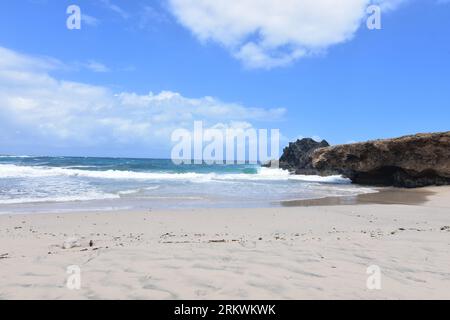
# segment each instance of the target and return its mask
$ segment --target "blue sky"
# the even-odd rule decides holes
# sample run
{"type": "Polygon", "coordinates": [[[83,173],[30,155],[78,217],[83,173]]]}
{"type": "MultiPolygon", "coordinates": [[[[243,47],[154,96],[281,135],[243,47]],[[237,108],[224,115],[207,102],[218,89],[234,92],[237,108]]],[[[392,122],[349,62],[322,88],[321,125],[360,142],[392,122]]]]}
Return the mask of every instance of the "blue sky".
{"type": "Polygon", "coordinates": [[[312,1],[297,0],[300,10],[279,7],[279,1],[267,1],[268,8],[260,8],[254,0],[243,0],[240,14],[234,11],[232,1],[153,0],[70,0],[20,0],[0,2],[0,153],[55,155],[83,155],[169,157],[170,153],[170,131],[180,127],[187,127],[196,119],[211,125],[281,129],[283,144],[300,136],[320,137],[334,144],[422,132],[449,130],[450,108],[450,2],[441,0],[348,0],[347,6],[338,10],[327,0],[312,1]],[[382,30],[366,29],[364,8],[376,2],[382,7],[382,30]],[[66,8],[72,4],[79,5],[83,18],[81,30],[68,30],[66,8]],[[282,18],[282,23],[270,16],[272,11],[282,18]],[[304,12],[313,13],[313,19],[304,12]]]}

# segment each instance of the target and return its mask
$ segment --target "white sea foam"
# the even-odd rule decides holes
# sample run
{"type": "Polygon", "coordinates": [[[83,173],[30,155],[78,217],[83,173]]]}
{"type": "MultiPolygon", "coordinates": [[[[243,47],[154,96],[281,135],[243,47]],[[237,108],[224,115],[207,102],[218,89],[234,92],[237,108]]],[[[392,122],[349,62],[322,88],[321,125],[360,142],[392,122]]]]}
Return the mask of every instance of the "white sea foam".
{"type": "MultiPolygon", "coordinates": [[[[15,164],[0,164],[0,205],[17,205],[35,203],[44,203],[78,202],[97,200],[117,199],[114,203],[133,201],[166,201],[170,199],[182,202],[186,200],[214,199],[207,203],[219,202],[224,203],[228,201],[241,203],[251,201],[258,203],[266,201],[271,203],[284,199],[311,199],[329,196],[345,196],[373,192],[372,189],[350,185],[351,181],[340,176],[332,176],[328,177],[293,175],[283,169],[259,168],[256,173],[228,173],[219,171],[207,173],[189,172],[184,173],[166,172],[145,172],[118,170],[92,170],[90,166],[85,168],[40,166],[30,166],[15,164]]],[[[91,202],[94,206],[103,201],[91,202]]]]}
{"type": "Polygon", "coordinates": [[[261,167],[257,174],[233,174],[217,175],[215,179],[222,180],[250,180],[283,181],[292,180],[297,181],[312,182],[323,183],[344,184],[348,184],[352,182],[350,180],[341,176],[329,176],[325,177],[313,175],[308,176],[304,175],[294,175],[283,169],[267,168],[261,167]]]}
{"type": "Polygon", "coordinates": [[[140,189],[130,189],[132,190],[127,190],[119,191],[118,194],[121,195],[129,195],[138,193],[142,190],[140,189]]]}
{"type": "Polygon", "coordinates": [[[41,197],[28,197],[20,198],[4,199],[0,199],[0,204],[19,204],[34,203],[67,202],[86,201],[97,200],[101,200],[116,199],[121,198],[117,195],[98,192],[91,192],[83,194],[75,195],[57,196],[41,197]]]}
{"type": "Polygon", "coordinates": [[[76,177],[99,178],[99,179],[142,180],[169,180],[190,179],[201,178],[205,174],[191,173],[166,173],[160,172],[156,173],[113,170],[100,171],[72,169],[66,168],[44,167],[21,166],[6,164],[0,164],[0,178],[28,178],[51,177],[61,176],[76,177]]]}
{"type": "Polygon", "coordinates": [[[30,158],[33,156],[23,155],[17,155],[19,156],[11,155],[0,155],[0,158],[30,158]]]}
{"type": "Polygon", "coordinates": [[[66,168],[44,167],[20,166],[9,164],[0,164],[0,178],[28,178],[51,177],[63,176],[74,177],[81,177],[101,179],[134,180],[146,180],[150,181],[167,180],[185,180],[193,182],[225,181],[230,180],[277,181],[284,181],[291,180],[309,182],[341,184],[349,184],[351,180],[338,176],[330,176],[326,177],[316,176],[292,175],[287,171],[280,169],[262,168],[255,174],[246,174],[242,173],[236,174],[198,173],[191,172],[183,173],[145,172],[110,170],[103,171],[83,170],[66,168]]]}
{"type": "Polygon", "coordinates": [[[143,191],[147,191],[156,190],[160,188],[160,186],[149,186],[149,187],[134,189],[119,191],[118,194],[121,195],[128,195],[137,194],[143,191]]]}

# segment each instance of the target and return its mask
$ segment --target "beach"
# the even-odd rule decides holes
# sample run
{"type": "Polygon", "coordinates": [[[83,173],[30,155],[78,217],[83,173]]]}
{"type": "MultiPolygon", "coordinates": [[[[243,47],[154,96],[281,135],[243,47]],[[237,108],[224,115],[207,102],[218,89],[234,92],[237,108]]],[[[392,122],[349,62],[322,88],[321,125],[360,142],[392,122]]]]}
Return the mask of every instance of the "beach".
{"type": "Polygon", "coordinates": [[[415,190],[391,189],[368,196],[337,201],[330,199],[290,202],[278,207],[262,208],[216,208],[166,209],[38,214],[0,214],[0,299],[246,299],[450,299],[450,187],[429,187],[415,190]],[[81,283],[79,290],[67,288],[68,270],[70,266],[79,266],[81,283]],[[366,272],[372,265],[380,269],[380,288],[368,288],[367,280],[371,275],[366,272]]]}
{"type": "MultiPolygon", "coordinates": [[[[450,92],[446,75],[450,75],[450,0],[419,1],[387,0],[192,1],[187,0],[110,1],[0,1],[0,157],[0,300],[157,300],[154,308],[179,317],[273,314],[261,306],[277,308],[275,317],[282,318],[290,310],[270,301],[323,300],[450,300],[450,92]],[[209,300],[224,300],[225,311],[209,300]]],[[[303,310],[294,303],[287,303],[301,315],[303,310]]]]}

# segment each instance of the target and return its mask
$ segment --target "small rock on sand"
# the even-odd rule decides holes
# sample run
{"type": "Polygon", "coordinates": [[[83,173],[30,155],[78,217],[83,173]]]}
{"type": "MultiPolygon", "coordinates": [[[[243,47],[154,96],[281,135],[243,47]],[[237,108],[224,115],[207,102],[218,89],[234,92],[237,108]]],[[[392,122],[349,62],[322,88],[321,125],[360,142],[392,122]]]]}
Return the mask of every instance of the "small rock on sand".
{"type": "Polygon", "coordinates": [[[62,247],[64,248],[62,249],[71,249],[77,247],[81,247],[81,245],[78,239],[79,238],[69,238],[65,240],[62,247]]]}

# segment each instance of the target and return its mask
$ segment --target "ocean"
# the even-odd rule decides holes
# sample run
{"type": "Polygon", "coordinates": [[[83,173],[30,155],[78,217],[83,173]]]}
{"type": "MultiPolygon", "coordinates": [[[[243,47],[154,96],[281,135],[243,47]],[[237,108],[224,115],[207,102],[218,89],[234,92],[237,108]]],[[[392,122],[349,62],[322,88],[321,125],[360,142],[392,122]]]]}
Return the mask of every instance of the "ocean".
{"type": "Polygon", "coordinates": [[[283,200],[315,199],[331,196],[351,196],[374,191],[369,188],[352,185],[349,180],[339,176],[324,177],[291,175],[286,170],[265,168],[255,165],[174,165],[171,160],[148,159],[68,157],[0,156],[0,214],[84,211],[121,210],[135,210],[189,208],[230,207],[243,208],[280,206],[283,200]]]}

